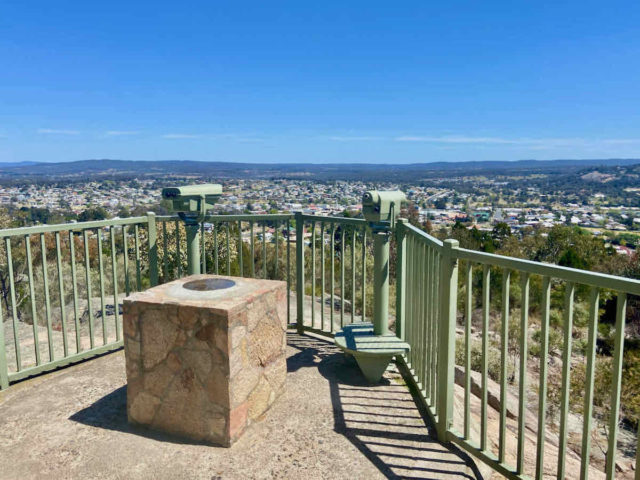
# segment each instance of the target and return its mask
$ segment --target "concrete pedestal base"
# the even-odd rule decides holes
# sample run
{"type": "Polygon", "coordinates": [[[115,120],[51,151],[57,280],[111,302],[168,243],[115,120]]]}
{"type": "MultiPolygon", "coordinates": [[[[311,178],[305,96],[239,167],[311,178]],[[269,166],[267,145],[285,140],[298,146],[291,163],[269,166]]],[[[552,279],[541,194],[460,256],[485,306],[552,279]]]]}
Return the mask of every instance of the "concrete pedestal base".
{"type": "Polygon", "coordinates": [[[124,300],[124,342],[127,376],[127,409],[129,421],[153,429],[190,438],[195,440],[229,447],[252,421],[263,415],[284,389],[286,374],[286,286],[285,282],[205,275],[194,275],[132,295],[124,300]],[[212,279],[227,279],[236,282],[230,288],[227,283],[212,279]],[[220,289],[207,291],[207,285],[220,289]],[[183,288],[186,283],[194,289],[183,288]]]}

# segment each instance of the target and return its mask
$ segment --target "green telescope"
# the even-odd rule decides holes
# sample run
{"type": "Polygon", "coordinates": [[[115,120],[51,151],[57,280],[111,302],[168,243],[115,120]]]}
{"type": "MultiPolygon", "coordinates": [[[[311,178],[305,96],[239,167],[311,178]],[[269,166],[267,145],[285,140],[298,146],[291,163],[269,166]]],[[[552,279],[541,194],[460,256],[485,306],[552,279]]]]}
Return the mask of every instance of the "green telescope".
{"type": "Polygon", "coordinates": [[[396,217],[399,213],[402,203],[406,202],[406,195],[400,191],[373,191],[365,192],[362,199],[363,215],[370,225],[373,231],[374,247],[374,265],[373,269],[374,277],[374,335],[388,335],[389,273],[389,240],[391,232],[395,227],[396,217]]]}
{"type": "Polygon", "coordinates": [[[203,184],[199,185],[194,185],[175,187],[167,187],[162,189],[162,198],[169,203],[172,210],[178,213],[179,217],[184,221],[187,239],[187,249],[188,273],[191,275],[200,273],[200,248],[198,232],[200,222],[204,221],[205,215],[207,210],[211,209],[222,194],[222,186],[218,184],[203,184]]]}
{"type": "Polygon", "coordinates": [[[402,191],[378,191],[372,190],[364,193],[362,200],[362,211],[373,232],[374,250],[374,264],[373,268],[374,292],[373,325],[365,323],[349,325],[335,335],[335,343],[346,352],[353,355],[368,381],[374,383],[379,381],[393,357],[409,351],[410,346],[388,330],[389,316],[389,302],[390,238],[396,224],[396,217],[399,213],[402,203],[406,202],[406,197],[402,191]]]}
{"type": "MultiPolygon", "coordinates": [[[[187,218],[191,220],[193,216],[204,217],[205,211],[211,209],[222,194],[222,186],[218,184],[202,184],[177,187],[167,187],[162,189],[162,196],[163,200],[169,201],[172,210],[180,214],[186,222],[187,218]]],[[[193,221],[201,221],[203,218],[194,218],[193,221]]]]}
{"type": "Polygon", "coordinates": [[[371,225],[374,230],[383,230],[395,227],[395,220],[400,211],[401,205],[407,201],[405,194],[400,191],[378,191],[372,190],[364,193],[362,200],[362,212],[364,217],[371,225]]]}

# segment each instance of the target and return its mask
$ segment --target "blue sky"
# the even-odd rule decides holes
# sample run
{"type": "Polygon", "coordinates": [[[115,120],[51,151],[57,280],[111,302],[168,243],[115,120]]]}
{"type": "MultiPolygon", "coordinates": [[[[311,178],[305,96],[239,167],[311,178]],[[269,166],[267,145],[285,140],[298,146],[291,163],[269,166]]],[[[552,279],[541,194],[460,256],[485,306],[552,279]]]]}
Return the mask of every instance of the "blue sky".
{"type": "Polygon", "coordinates": [[[4,0],[0,6],[0,161],[66,161],[93,158],[144,159],[179,159],[262,162],[353,162],[404,163],[441,161],[640,157],[640,2],[631,1],[477,2],[303,1],[111,2],[65,1],[49,2],[4,0]]]}

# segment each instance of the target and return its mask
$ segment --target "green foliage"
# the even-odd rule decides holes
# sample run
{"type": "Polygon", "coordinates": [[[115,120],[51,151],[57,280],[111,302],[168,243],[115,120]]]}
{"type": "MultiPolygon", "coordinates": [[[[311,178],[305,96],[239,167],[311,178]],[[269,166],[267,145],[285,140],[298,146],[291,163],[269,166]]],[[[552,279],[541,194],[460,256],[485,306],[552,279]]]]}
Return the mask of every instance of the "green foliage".
{"type": "Polygon", "coordinates": [[[630,350],[625,354],[623,362],[623,379],[621,397],[621,406],[624,417],[632,422],[636,427],[640,419],[640,395],[637,393],[640,392],[640,351],[636,350],[630,350]]]}
{"type": "MultiPolygon", "coordinates": [[[[467,228],[461,224],[455,224],[450,234],[439,234],[443,237],[453,237],[459,240],[463,248],[490,251],[495,247],[496,253],[541,262],[559,264],[567,267],[640,278],[640,256],[636,254],[629,258],[616,254],[614,250],[606,246],[603,240],[573,226],[556,226],[550,229],[525,229],[521,235],[510,234],[503,226],[496,226],[491,234],[467,228]]],[[[600,295],[598,334],[599,354],[595,377],[595,416],[606,420],[611,399],[611,354],[613,350],[613,328],[612,319],[615,315],[615,292],[602,288],[600,295]]],[[[587,328],[589,320],[590,287],[576,284],[574,293],[572,367],[571,372],[572,384],[571,403],[574,410],[583,402],[584,394],[579,392],[579,386],[584,384],[584,356],[587,351],[587,328]]],[[[640,416],[640,352],[632,341],[625,348],[621,409],[623,419],[635,424],[640,416]]],[[[549,331],[549,356],[560,357],[564,347],[565,306],[567,282],[551,279],[549,331]]],[[[542,314],[542,278],[538,275],[530,275],[530,305],[529,314],[531,338],[528,355],[539,358],[541,351],[540,319],[542,314]]],[[[519,323],[513,321],[520,316],[521,273],[512,271],[510,287],[510,315],[508,351],[512,370],[516,369],[519,356],[517,341],[520,335],[519,323]]],[[[501,294],[503,270],[492,266],[490,286],[490,332],[495,333],[500,329],[501,294]]],[[[561,368],[550,368],[548,380],[549,396],[549,418],[555,418],[561,397],[561,368]]],[[[479,328],[480,316],[476,309],[482,308],[482,268],[474,267],[472,289],[475,328],[479,328]]],[[[640,303],[630,295],[627,322],[630,332],[638,331],[640,303]]],[[[499,378],[499,350],[489,347],[489,375],[495,379],[499,378]]],[[[466,278],[463,272],[459,277],[459,311],[464,312],[466,292],[466,278]]],[[[472,368],[477,370],[480,366],[481,343],[475,340],[472,345],[472,368]]],[[[456,363],[464,363],[464,344],[460,339],[456,345],[456,363]]],[[[460,272],[467,270],[463,261],[460,272]]]]}
{"type": "MultiPolygon", "coordinates": [[[[178,278],[178,273],[185,275],[187,271],[187,251],[186,232],[183,222],[161,222],[158,227],[158,245],[159,273],[161,282],[169,281],[178,278]]],[[[227,232],[225,228],[219,228],[214,232],[205,232],[204,239],[204,258],[207,272],[216,272],[216,267],[219,274],[238,274],[239,270],[237,256],[237,228],[234,224],[229,231],[229,251],[227,251],[227,232]],[[227,258],[230,254],[231,271],[227,273],[227,258]]],[[[244,254],[245,263],[248,267],[250,261],[250,255],[246,250],[244,254]]]]}
{"type": "Polygon", "coordinates": [[[117,217],[122,218],[127,218],[131,216],[132,216],[131,213],[130,209],[126,206],[121,206],[123,207],[120,207],[116,215],[117,217]]]}
{"type": "MultiPolygon", "coordinates": [[[[611,393],[611,380],[612,362],[610,357],[601,356],[597,356],[595,364],[593,401],[595,417],[606,421],[608,418],[611,393]]],[[[584,413],[584,406],[586,378],[586,362],[581,362],[574,365],[571,370],[570,383],[570,409],[575,412],[580,413],[584,413]]]]}
{"type": "Polygon", "coordinates": [[[573,322],[574,328],[586,328],[588,324],[589,316],[589,310],[588,312],[589,304],[587,301],[574,301],[573,318],[573,322]]]}
{"type": "MultiPolygon", "coordinates": [[[[487,370],[488,377],[499,382],[501,373],[501,356],[500,349],[492,345],[488,345],[487,370]]],[[[480,372],[482,367],[482,342],[479,340],[472,339],[471,344],[471,351],[470,362],[472,370],[480,372]]],[[[465,365],[465,342],[463,337],[457,337],[455,348],[455,360],[457,365],[465,365]]],[[[512,379],[514,375],[514,367],[511,363],[507,362],[507,378],[512,379]]]]}
{"type": "Polygon", "coordinates": [[[495,225],[492,231],[491,235],[497,245],[501,245],[506,239],[512,235],[511,229],[508,224],[504,223],[505,222],[500,222],[495,225]]]}
{"type": "Polygon", "coordinates": [[[482,231],[475,228],[468,228],[462,222],[457,221],[453,226],[449,235],[445,235],[445,237],[458,240],[461,248],[464,248],[476,250],[492,253],[496,251],[496,243],[491,233],[482,231]]]}
{"type": "Polygon", "coordinates": [[[549,229],[532,229],[524,230],[520,236],[513,235],[505,238],[497,253],[518,258],[524,258],[534,261],[565,265],[574,268],[579,268],[613,274],[622,274],[627,261],[615,252],[612,248],[606,247],[602,239],[594,236],[580,228],[561,225],[557,225],[549,229]]]}
{"type": "Polygon", "coordinates": [[[434,203],[434,208],[442,210],[447,208],[447,203],[446,198],[440,197],[434,203]]]}
{"type": "Polygon", "coordinates": [[[85,221],[103,220],[109,218],[109,214],[104,207],[90,207],[85,210],[78,215],[78,221],[82,222],[85,221]]]}
{"type": "MultiPolygon", "coordinates": [[[[549,330],[548,347],[549,355],[558,354],[562,351],[563,343],[563,333],[561,329],[555,328],[550,326],[549,330]]],[[[542,329],[536,329],[533,333],[529,347],[529,354],[536,357],[539,357],[541,353],[542,329]]]]}
{"type": "Polygon", "coordinates": [[[575,247],[569,247],[562,255],[557,263],[562,266],[566,266],[572,268],[587,270],[588,266],[587,260],[581,255],[578,252],[575,247]]]}
{"type": "Polygon", "coordinates": [[[47,208],[31,207],[23,207],[18,210],[14,210],[9,214],[13,217],[11,223],[15,226],[29,226],[37,224],[46,224],[61,223],[65,221],[67,217],[60,212],[53,211],[47,208]]]}

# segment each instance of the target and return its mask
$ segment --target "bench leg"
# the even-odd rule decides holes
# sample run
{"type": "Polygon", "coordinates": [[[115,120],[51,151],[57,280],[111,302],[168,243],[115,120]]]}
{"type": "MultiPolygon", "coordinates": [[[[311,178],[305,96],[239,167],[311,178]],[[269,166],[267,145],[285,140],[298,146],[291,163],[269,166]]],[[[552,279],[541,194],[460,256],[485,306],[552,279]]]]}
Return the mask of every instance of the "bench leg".
{"type": "Polygon", "coordinates": [[[393,357],[393,355],[378,355],[374,356],[353,354],[361,370],[368,382],[372,384],[379,383],[382,377],[393,357]]]}

